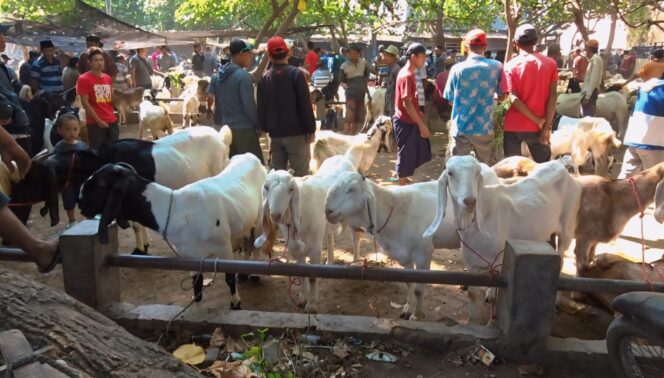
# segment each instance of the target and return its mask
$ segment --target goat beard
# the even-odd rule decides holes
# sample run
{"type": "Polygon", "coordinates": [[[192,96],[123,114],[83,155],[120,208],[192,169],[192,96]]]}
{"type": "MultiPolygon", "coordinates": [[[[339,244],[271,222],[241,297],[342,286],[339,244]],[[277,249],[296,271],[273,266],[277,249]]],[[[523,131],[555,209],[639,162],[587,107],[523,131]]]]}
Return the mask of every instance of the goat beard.
{"type": "Polygon", "coordinates": [[[456,220],[458,231],[465,231],[472,226],[475,222],[476,215],[476,211],[469,212],[462,209],[457,216],[457,220],[456,220]]]}

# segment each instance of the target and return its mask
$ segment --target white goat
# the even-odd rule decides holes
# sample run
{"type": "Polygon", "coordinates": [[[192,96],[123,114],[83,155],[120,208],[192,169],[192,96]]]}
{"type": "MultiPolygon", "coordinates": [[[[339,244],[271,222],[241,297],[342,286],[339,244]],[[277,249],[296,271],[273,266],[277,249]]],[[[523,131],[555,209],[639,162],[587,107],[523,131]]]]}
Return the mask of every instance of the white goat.
{"type": "MultiPolygon", "coordinates": [[[[232,259],[235,246],[251,233],[259,218],[262,190],[266,176],[265,168],[254,155],[249,153],[233,157],[227,168],[216,176],[204,179],[176,190],[150,181],[138,175],[132,167],[125,163],[107,164],[92,175],[82,186],[79,206],[83,215],[90,217],[100,214],[99,237],[102,242],[108,242],[108,225],[115,219],[120,226],[128,226],[126,221],[137,221],[162,234],[174,247],[182,257],[232,259]]],[[[235,274],[226,273],[226,280],[231,292],[231,309],[239,309],[241,300],[236,288],[235,274]]],[[[193,275],[195,299],[202,300],[202,274],[193,275]]]]}
{"type": "Polygon", "coordinates": [[[390,142],[392,131],[392,122],[390,118],[386,116],[379,116],[366,134],[358,134],[353,136],[340,134],[328,130],[324,130],[316,133],[316,142],[312,144],[310,168],[311,172],[315,173],[326,159],[332,156],[339,155],[346,155],[361,173],[366,174],[372,166],[380,147],[384,144],[387,152],[391,152],[390,142]]]}
{"type": "Polygon", "coordinates": [[[374,87],[370,89],[371,101],[370,103],[368,96],[365,101],[365,105],[367,110],[366,115],[365,127],[367,128],[381,116],[384,114],[385,100],[386,92],[386,88],[382,87],[374,87]]]}
{"type": "MultiPolygon", "coordinates": [[[[423,239],[422,234],[435,218],[435,210],[432,205],[436,200],[437,182],[420,183],[407,186],[388,188],[381,187],[357,173],[353,172],[340,174],[329,192],[326,202],[326,215],[329,222],[334,224],[344,222],[354,228],[361,229],[373,235],[376,241],[389,257],[408,269],[429,270],[431,262],[433,248],[459,248],[459,238],[454,229],[454,222],[451,215],[446,216],[439,228],[423,239]]],[[[424,284],[409,284],[408,299],[401,316],[406,319],[420,319],[424,316],[422,298],[424,290],[424,284]]],[[[486,182],[499,182],[488,166],[483,174],[491,175],[486,182]]]]}
{"type": "MultiPolygon", "coordinates": [[[[490,270],[487,262],[491,262],[494,267],[502,262],[502,255],[507,239],[517,239],[549,241],[554,234],[559,235],[558,252],[562,257],[573,239],[581,193],[581,187],[558,162],[548,162],[540,165],[525,178],[512,185],[485,185],[482,172],[485,166],[470,156],[454,156],[447,161],[446,169],[439,178],[438,207],[435,220],[423,235],[426,239],[436,231],[447,214],[448,195],[452,203],[453,215],[462,243],[462,252],[464,260],[470,271],[479,272],[490,270]]],[[[469,310],[469,319],[471,323],[480,323],[485,320],[486,314],[480,314],[479,299],[484,302],[485,296],[480,288],[469,288],[470,303],[469,310]]]]}
{"type": "Polygon", "coordinates": [[[143,139],[143,129],[150,129],[152,135],[154,140],[158,140],[162,135],[163,132],[168,132],[169,136],[173,134],[173,123],[168,111],[167,107],[153,104],[150,100],[144,99],[139,106],[139,128],[138,139],[143,139]]]}
{"type": "MultiPolygon", "coordinates": [[[[255,247],[259,248],[263,247],[264,242],[270,238],[271,227],[267,226],[270,222],[278,224],[282,234],[286,236],[287,242],[286,248],[298,263],[305,263],[308,256],[310,264],[319,264],[323,240],[327,239],[327,263],[332,264],[334,260],[334,239],[339,227],[328,223],[325,216],[325,201],[329,188],[339,174],[346,172],[354,172],[355,168],[349,160],[342,156],[334,156],[324,162],[319,171],[314,175],[301,178],[295,178],[288,172],[281,170],[268,172],[263,194],[262,218],[263,234],[255,241],[255,247]]],[[[305,305],[305,312],[312,313],[317,312],[317,289],[316,278],[304,279],[303,287],[298,304],[305,305]]],[[[360,231],[353,231],[353,250],[356,261],[359,257],[360,231]]]]}
{"type": "MultiPolygon", "coordinates": [[[[622,140],[625,134],[629,115],[629,108],[625,99],[619,92],[602,93],[598,97],[596,107],[596,117],[602,117],[611,122],[618,134],[618,138],[622,140]]],[[[581,100],[584,93],[572,93],[568,94],[560,94],[557,99],[556,110],[558,114],[574,118],[579,118],[581,114],[581,100]]]]}

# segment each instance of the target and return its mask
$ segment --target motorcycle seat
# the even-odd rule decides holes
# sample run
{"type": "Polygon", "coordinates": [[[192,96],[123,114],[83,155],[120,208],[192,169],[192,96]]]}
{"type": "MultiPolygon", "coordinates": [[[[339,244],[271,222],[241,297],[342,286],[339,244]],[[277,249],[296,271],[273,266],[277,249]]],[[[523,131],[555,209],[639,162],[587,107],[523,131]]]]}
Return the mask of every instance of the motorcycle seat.
{"type": "Polygon", "coordinates": [[[664,330],[664,293],[650,292],[632,292],[622,294],[616,297],[611,304],[612,308],[626,316],[646,323],[660,330],[664,330]]]}

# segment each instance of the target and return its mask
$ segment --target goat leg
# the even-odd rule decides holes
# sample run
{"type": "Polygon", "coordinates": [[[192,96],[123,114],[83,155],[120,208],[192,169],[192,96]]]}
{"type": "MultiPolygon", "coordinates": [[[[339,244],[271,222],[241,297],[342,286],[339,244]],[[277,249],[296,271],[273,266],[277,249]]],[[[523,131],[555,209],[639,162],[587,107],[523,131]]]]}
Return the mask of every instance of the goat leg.
{"type": "Polygon", "coordinates": [[[194,292],[194,301],[197,302],[201,302],[203,297],[202,298],[203,282],[203,274],[199,273],[196,273],[192,275],[192,284],[194,292]]]}
{"type": "Polygon", "coordinates": [[[228,286],[230,291],[231,297],[230,309],[235,310],[241,310],[241,300],[237,290],[236,277],[235,273],[225,273],[225,280],[228,286]]]}

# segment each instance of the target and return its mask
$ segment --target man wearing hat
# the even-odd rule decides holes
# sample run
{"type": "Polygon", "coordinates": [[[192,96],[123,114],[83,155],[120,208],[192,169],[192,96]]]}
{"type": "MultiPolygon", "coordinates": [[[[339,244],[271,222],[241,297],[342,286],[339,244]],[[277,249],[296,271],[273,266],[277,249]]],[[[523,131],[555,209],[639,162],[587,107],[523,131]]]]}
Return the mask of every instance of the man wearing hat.
{"type": "Polygon", "coordinates": [[[518,55],[506,63],[504,69],[506,77],[507,90],[510,95],[511,105],[505,117],[504,124],[504,135],[503,144],[505,157],[521,155],[521,142],[526,143],[534,160],[539,163],[550,160],[551,152],[549,141],[552,124],[556,109],[557,87],[558,74],[556,62],[535,50],[538,39],[537,30],[531,24],[524,24],[517,28],[514,38],[514,43],[518,51],[518,55]]]}
{"type": "Polygon", "coordinates": [[[375,58],[373,63],[377,74],[377,78],[376,85],[382,85],[382,84],[389,73],[389,68],[385,61],[384,53],[385,49],[385,45],[378,45],[378,53],[375,58]]]}
{"type": "Polygon", "coordinates": [[[584,96],[581,101],[582,109],[582,117],[591,116],[595,116],[597,98],[599,93],[599,88],[601,84],[604,73],[604,61],[598,53],[599,44],[597,40],[592,39],[585,42],[586,57],[588,57],[588,66],[586,70],[582,92],[584,96]]]}
{"type": "Polygon", "coordinates": [[[426,59],[426,49],[420,43],[411,43],[406,52],[407,62],[398,74],[395,95],[395,114],[393,118],[394,126],[394,131],[398,149],[396,167],[399,185],[406,185],[411,183],[410,177],[414,174],[416,168],[431,160],[431,152],[429,140],[430,132],[423,120],[423,114],[419,105],[415,71],[419,68],[423,67],[426,59]]]}
{"type": "Polygon", "coordinates": [[[60,64],[59,60],[55,56],[55,48],[51,40],[42,40],[40,43],[40,48],[43,55],[33,63],[31,72],[32,82],[32,88],[35,93],[41,90],[54,93],[61,93],[63,90],[62,75],[63,69],[60,64]]]}
{"type": "Polygon", "coordinates": [[[340,70],[340,84],[345,90],[346,101],[345,108],[345,120],[343,129],[343,133],[349,135],[354,135],[358,133],[364,124],[366,116],[365,97],[369,92],[367,84],[369,76],[369,65],[365,59],[361,57],[362,47],[360,44],[352,44],[349,49],[348,54],[348,60],[341,65],[340,70]]]}
{"type": "MultiPolygon", "coordinates": [[[[98,36],[90,35],[86,37],[86,51],[80,54],[79,58],[79,62],[78,69],[80,74],[90,71],[90,61],[87,55],[87,49],[94,47],[101,48],[103,45],[100,40],[98,36]]],[[[104,68],[103,72],[108,75],[112,78],[115,78],[118,72],[118,69],[116,65],[115,61],[111,55],[107,52],[102,50],[104,59],[104,68]]]]}
{"type": "Polygon", "coordinates": [[[259,140],[259,129],[253,84],[250,76],[246,69],[251,66],[255,51],[253,45],[242,39],[234,39],[230,42],[229,51],[231,56],[230,61],[212,76],[207,90],[208,96],[208,108],[212,109],[214,104],[214,127],[218,130],[224,125],[228,125],[231,129],[233,134],[232,143],[230,147],[230,156],[251,152],[263,162],[263,156],[259,140]]]}
{"type": "Polygon", "coordinates": [[[476,159],[491,166],[495,163],[495,150],[493,126],[494,94],[498,95],[500,100],[506,91],[506,86],[502,64],[497,61],[483,56],[487,46],[486,33],[478,28],[469,32],[464,40],[469,54],[466,60],[453,66],[449,74],[443,95],[452,105],[452,119],[455,134],[450,136],[454,137],[455,145],[452,152],[455,155],[468,155],[474,150],[476,159]]]}
{"type": "Polygon", "coordinates": [[[310,151],[310,145],[314,140],[316,124],[305,75],[299,68],[289,65],[288,60],[289,50],[283,38],[278,35],[269,39],[267,45],[268,53],[273,66],[264,73],[258,83],[257,94],[258,122],[260,130],[268,133],[271,139],[270,150],[270,164],[273,169],[286,170],[290,164],[295,176],[304,176],[309,173],[310,151]]]}
{"type": "Polygon", "coordinates": [[[383,52],[383,59],[388,69],[388,73],[384,80],[383,84],[386,87],[385,98],[384,114],[391,117],[394,115],[395,109],[395,94],[397,78],[401,68],[398,62],[399,49],[393,45],[389,45],[383,52]]]}

